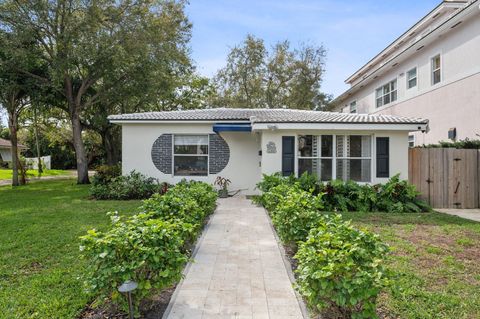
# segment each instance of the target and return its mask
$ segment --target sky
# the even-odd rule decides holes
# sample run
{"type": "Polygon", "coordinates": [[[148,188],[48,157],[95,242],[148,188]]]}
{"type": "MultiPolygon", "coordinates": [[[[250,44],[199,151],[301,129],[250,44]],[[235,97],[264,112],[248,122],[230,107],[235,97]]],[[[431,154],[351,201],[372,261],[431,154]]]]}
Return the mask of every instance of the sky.
{"type": "Polygon", "coordinates": [[[266,45],[270,47],[278,41],[289,40],[293,47],[305,43],[319,45],[323,44],[327,50],[326,69],[321,91],[338,96],[349,87],[343,81],[361,67],[415,23],[439,4],[441,0],[349,0],[256,0],[191,0],[186,10],[189,18],[193,25],[193,32],[191,45],[193,58],[196,62],[198,73],[210,77],[225,65],[226,58],[231,48],[241,43],[248,33],[265,40],[266,45]]]}

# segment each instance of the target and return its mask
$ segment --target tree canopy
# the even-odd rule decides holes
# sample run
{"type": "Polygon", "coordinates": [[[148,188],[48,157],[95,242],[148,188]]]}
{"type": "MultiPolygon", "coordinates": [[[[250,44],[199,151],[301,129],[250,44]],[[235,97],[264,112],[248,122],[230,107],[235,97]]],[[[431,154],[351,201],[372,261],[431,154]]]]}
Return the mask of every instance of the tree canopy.
{"type": "Polygon", "coordinates": [[[218,106],[253,108],[290,108],[315,110],[324,108],[330,97],[324,94],[320,90],[324,72],[326,51],[322,45],[318,46],[304,44],[297,48],[292,48],[288,41],[277,42],[271,49],[266,48],[264,41],[249,34],[241,44],[232,48],[227,58],[227,65],[219,70],[215,77],[215,83],[218,89],[218,96],[212,103],[218,106]]]}

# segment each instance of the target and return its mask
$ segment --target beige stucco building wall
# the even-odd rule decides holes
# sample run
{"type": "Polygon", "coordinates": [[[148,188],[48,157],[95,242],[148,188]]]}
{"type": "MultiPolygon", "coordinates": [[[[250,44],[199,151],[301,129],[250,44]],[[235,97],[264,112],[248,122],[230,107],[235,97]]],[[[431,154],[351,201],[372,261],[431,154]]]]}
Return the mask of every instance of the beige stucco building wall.
{"type": "Polygon", "coordinates": [[[448,130],[456,127],[457,139],[472,138],[477,138],[480,133],[480,11],[477,7],[474,16],[466,20],[419,51],[412,55],[406,56],[400,59],[398,65],[383,73],[342,101],[336,110],[343,112],[349,112],[349,105],[352,101],[356,101],[358,113],[387,114],[399,116],[422,117],[430,120],[428,133],[415,133],[415,145],[437,143],[442,140],[448,140],[448,130]],[[397,101],[381,107],[376,108],[375,89],[397,78],[397,101]],[[438,54],[441,56],[441,82],[432,86],[431,80],[431,58],[438,54]],[[407,90],[406,71],[417,67],[417,86],[407,90]]]}

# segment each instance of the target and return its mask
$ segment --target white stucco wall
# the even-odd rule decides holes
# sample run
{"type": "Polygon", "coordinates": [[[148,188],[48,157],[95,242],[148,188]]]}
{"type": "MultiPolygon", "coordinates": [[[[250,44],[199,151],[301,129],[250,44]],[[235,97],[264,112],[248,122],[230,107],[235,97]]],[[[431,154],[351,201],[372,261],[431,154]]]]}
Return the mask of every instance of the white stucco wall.
{"type": "MultiPolygon", "coordinates": [[[[401,179],[408,179],[408,132],[404,131],[362,131],[328,130],[277,130],[275,131],[263,131],[261,140],[262,154],[262,174],[271,174],[277,172],[281,172],[282,166],[282,136],[295,136],[297,144],[298,135],[371,135],[373,139],[372,144],[372,183],[385,183],[389,178],[376,178],[376,165],[375,156],[376,152],[375,143],[376,137],[389,137],[390,148],[389,165],[391,177],[400,172],[401,179]],[[267,143],[272,142],[276,145],[276,153],[267,153],[267,143]]],[[[295,152],[295,170],[297,173],[298,165],[297,152],[295,152]]]]}
{"type": "MultiPolygon", "coordinates": [[[[152,177],[158,178],[161,182],[176,183],[185,177],[173,176],[173,174],[165,174],[161,172],[154,166],[151,156],[152,145],[159,136],[163,134],[212,134],[212,124],[197,124],[193,123],[183,124],[150,124],[122,124],[122,172],[127,175],[130,171],[135,170],[152,177]]],[[[230,150],[230,159],[225,169],[218,174],[213,174],[206,177],[199,176],[187,178],[212,183],[218,175],[230,179],[232,183],[229,188],[231,191],[240,190],[244,194],[251,194],[255,193],[255,185],[261,180],[260,165],[260,157],[258,153],[260,149],[260,138],[258,134],[245,132],[224,132],[220,134],[225,140],[229,146],[230,150]]]]}
{"type": "MultiPolygon", "coordinates": [[[[242,194],[256,194],[255,185],[261,180],[262,174],[271,174],[282,170],[282,136],[295,136],[297,141],[297,135],[329,135],[334,134],[343,135],[372,135],[372,183],[386,182],[386,178],[376,178],[375,143],[375,137],[390,137],[390,176],[400,173],[402,179],[408,179],[408,131],[338,130],[263,130],[255,133],[241,132],[226,132],[220,133],[230,147],[230,159],[225,169],[218,174],[213,174],[205,177],[197,176],[187,178],[212,183],[218,175],[230,179],[232,183],[229,188],[232,191],[240,190],[242,194]],[[273,142],[276,147],[276,153],[268,153],[267,148],[268,142],[273,142]],[[262,150],[262,156],[259,155],[259,150],[262,150]]],[[[209,134],[213,133],[211,124],[165,124],[143,123],[141,124],[122,124],[122,173],[127,174],[133,170],[138,171],[148,176],[158,178],[160,182],[177,183],[184,177],[161,173],[153,163],[151,156],[152,145],[161,134],[209,134]]],[[[297,152],[295,150],[295,172],[298,165],[297,152]]]]}
{"type": "Polygon", "coordinates": [[[357,113],[386,114],[400,116],[421,117],[429,119],[430,130],[427,134],[415,133],[417,145],[436,143],[442,140],[448,140],[448,129],[455,127],[457,131],[457,139],[472,138],[479,138],[476,134],[480,134],[480,61],[479,57],[480,47],[480,10],[477,10],[474,16],[462,22],[459,26],[438,38],[432,43],[414,54],[399,61],[398,65],[383,73],[377,78],[353,94],[338,107],[338,111],[349,112],[349,104],[353,101],[357,101],[357,113]],[[393,79],[397,79],[397,101],[376,109],[375,90],[393,79]],[[435,85],[431,84],[431,58],[437,54],[441,54],[441,82],[435,85]],[[417,86],[407,90],[406,72],[417,66],[417,86]]]}

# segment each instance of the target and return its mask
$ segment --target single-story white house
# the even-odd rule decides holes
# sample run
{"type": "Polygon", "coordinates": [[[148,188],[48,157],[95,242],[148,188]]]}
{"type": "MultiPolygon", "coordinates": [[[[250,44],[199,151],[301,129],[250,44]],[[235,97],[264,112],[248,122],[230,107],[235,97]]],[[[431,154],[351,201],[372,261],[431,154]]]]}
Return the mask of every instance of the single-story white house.
{"type": "Polygon", "coordinates": [[[427,130],[428,123],[427,119],[376,115],[339,113],[285,109],[237,109],[218,108],[212,109],[157,112],[111,115],[108,120],[122,126],[122,168],[124,175],[134,170],[166,182],[175,183],[185,178],[212,183],[218,175],[231,180],[230,190],[250,194],[256,194],[255,185],[262,179],[262,175],[280,172],[284,175],[301,175],[304,171],[314,174],[321,180],[341,179],[369,183],[381,183],[399,172],[402,179],[408,179],[408,132],[427,130]]]}
{"type": "MultiPolygon", "coordinates": [[[[12,154],[13,156],[12,150],[11,141],[0,138],[0,163],[6,163],[10,166],[12,159],[12,154]]],[[[19,152],[21,152],[28,148],[22,144],[18,144],[18,148],[19,152]]]]}

